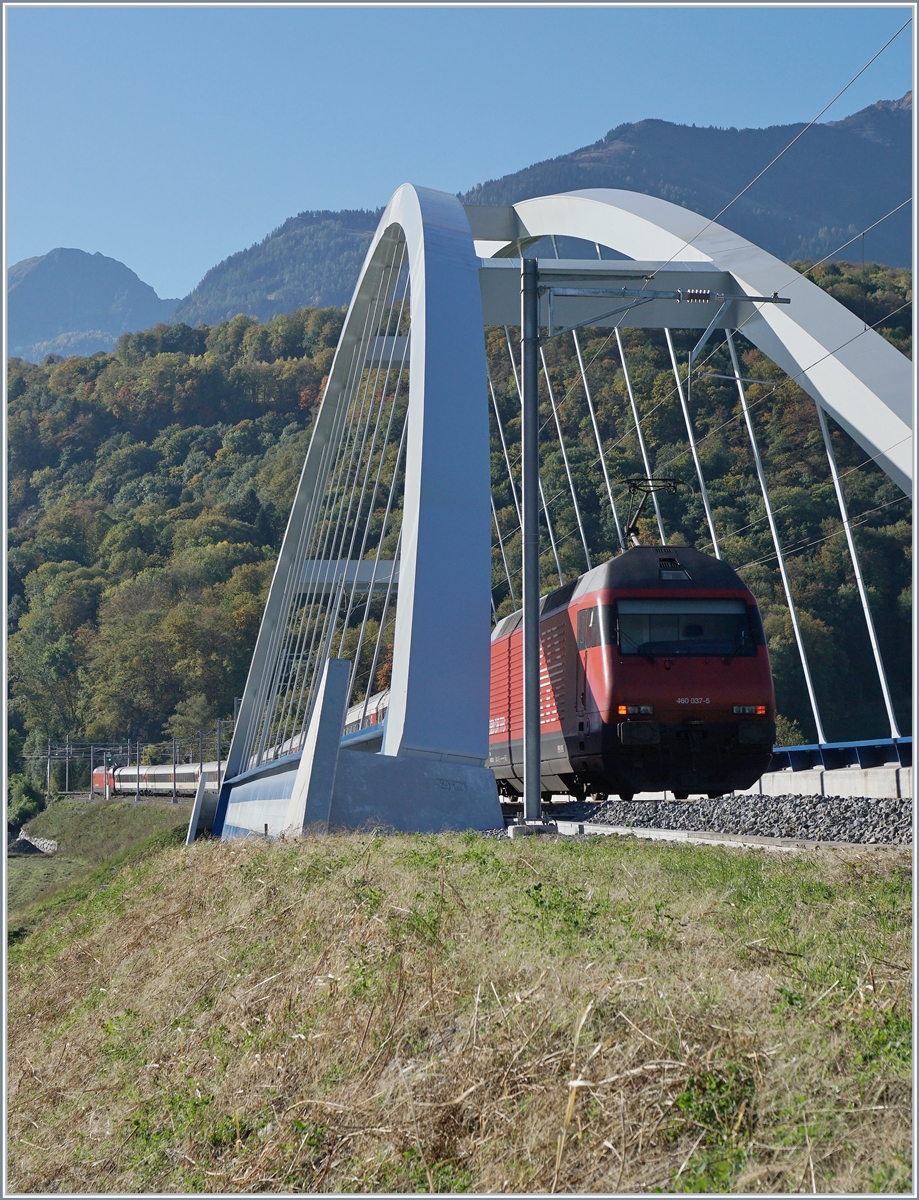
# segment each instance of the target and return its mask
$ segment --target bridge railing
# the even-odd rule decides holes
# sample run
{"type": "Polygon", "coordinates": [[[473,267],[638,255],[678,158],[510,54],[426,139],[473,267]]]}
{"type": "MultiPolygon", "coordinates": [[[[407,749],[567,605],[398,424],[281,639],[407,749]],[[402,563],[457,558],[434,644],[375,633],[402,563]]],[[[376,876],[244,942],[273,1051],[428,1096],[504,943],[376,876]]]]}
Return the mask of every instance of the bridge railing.
{"type": "Polygon", "coordinates": [[[795,771],[809,770],[821,766],[828,770],[834,770],[852,766],[858,766],[866,769],[890,764],[905,767],[912,767],[912,737],[776,747],[768,770],[772,772],[788,769],[795,771]]]}

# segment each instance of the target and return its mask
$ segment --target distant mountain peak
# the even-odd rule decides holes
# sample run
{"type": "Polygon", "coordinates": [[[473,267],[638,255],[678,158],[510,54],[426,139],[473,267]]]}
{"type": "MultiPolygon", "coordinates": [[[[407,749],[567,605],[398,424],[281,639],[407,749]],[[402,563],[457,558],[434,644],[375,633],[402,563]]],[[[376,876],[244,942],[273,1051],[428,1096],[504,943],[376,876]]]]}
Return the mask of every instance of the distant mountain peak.
{"type": "Polygon", "coordinates": [[[912,91],[908,90],[903,97],[898,100],[883,100],[876,103],[873,107],[896,110],[912,111],[912,91]]]}
{"type": "Polygon", "coordinates": [[[36,361],[50,353],[85,353],[112,349],[121,333],[142,329],[171,318],[177,299],[162,299],[126,265],[100,252],[90,253],[76,248],[56,247],[47,253],[14,263],[8,270],[8,341],[10,354],[36,361]]]}

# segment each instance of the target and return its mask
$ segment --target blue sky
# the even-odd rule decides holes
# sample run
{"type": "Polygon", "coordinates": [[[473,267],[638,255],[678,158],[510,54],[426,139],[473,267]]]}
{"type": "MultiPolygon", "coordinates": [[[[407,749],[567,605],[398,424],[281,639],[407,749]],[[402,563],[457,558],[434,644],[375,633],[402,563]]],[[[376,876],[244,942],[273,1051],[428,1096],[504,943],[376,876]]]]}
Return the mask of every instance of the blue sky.
{"type": "MultiPolygon", "coordinates": [[[[564,7],[146,7],[6,7],[7,263],[68,245],[123,260],[163,296],[183,296],[220,259],[259,240],[289,216],[307,209],[376,208],[405,180],[455,192],[594,141],[620,123],[654,117],[685,124],[755,127],[811,120],[909,16],[908,6],[564,7]]],[[[912,85],[912,27],[907,28],[822,119],[839,119],[877,100],[900,98],[912,85]]]]}

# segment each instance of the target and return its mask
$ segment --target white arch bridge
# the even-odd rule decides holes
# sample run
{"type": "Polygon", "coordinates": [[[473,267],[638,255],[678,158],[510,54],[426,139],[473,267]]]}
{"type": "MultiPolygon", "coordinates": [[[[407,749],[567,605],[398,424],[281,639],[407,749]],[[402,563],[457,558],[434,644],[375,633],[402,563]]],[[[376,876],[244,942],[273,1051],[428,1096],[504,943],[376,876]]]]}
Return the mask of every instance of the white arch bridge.
{"type": "MultiPolygon", "coordinates": [[[[725,227],[660,199],[627,191],[591,190],[530,199],[509,207],[464,207],[451,195],[405,184],[392,197],[377,228],[352,299],[319,410],[264,614],[219,794],[197,796],[188,840],[204,828],[225,837],[380,823],[400,829],[488,828],[501,823],[494,777],[485,765],[488,749],[489,659],[493,520],[489,405],[493,404],[515,504],[520,509],[486,356],[483,328],[521,325],[521,257],[534,244],[552,245],[554,257],[538,258],[538,323],[550,334],[572,332],[614,527],[623,533],[576,330],[583,325],[615,330],[646,475],[653,474],[618,331],[638,327],[664,330],[697,481],[715,554],[721,554],[692,422],[691,369],[713,331],[724,330],[820,742],[825,737],[731,331],[739,330],[816,402],[893,738],[899,734],[824,416],[828,412],[905,493],[912,494],[913,371],[905,356],[809,280],[725,227]],[[680,370],[670,328],[699,331],[686,372],[680,370]],[[595,258],[559,258],[559,240],[575,238],[596,252],[595,258]],[[375,727],[380,687],[387,687],[385,722],[375,727]]],[[[592,565],[550,383],[549,392],[588,567],[592,565]]],[[[549,511],[542,496],[544,518],[555,550],[549,511]]]]}

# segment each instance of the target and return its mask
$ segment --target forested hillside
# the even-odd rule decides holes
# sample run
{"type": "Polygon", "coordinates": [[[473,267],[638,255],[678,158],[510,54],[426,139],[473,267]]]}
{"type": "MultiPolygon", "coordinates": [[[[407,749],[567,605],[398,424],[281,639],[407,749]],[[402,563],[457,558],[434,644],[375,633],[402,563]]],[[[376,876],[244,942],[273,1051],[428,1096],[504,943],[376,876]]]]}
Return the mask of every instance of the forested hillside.
{"type": "Polygon", "coordinates": [[[241,312],[263,320],[305,306],[348,304],[374,231],[383,209],[333,212],[305,212],[291,218],[256,245],[232,255],[211,269],[176,309],[173,320],[195,324],[221,322],[241,312]]]}
{"type": "MultiPolygon", "coordinates": [[[[621,188],[653,195],[713,218],[731,204],[721,223],[781,258],[821,258],[907,200],[912,192],[912,98],[910,92],[899,101],[881,101],[841,121],[815,125],[736,203],[731,202],[804,128],[803,124],[752,129],[685,126],[654,119],[615,127],[596,143],[479,185],[461,197],[464,203],[507,205],[535,196],[588,188],[621,188]]],[[[912,215],[909,204],[865,236],[867,257],[893,266],[907,266],[912,260],[912,215]]]]}
{"type": "MultiPolygon", "coordinates": [[[[14,358],[9,364],[10,550],[9,656],[13,730],[38,751],[47,737],[156,739],[178,705],[193,701],[211,717],[226,716],[241,689],[316,407],[344,318],[340,309],[307,309],[261,323],[243,315],[213,327],[165,326],[120,338],[116,351],[34,365],[14,358]]],[[[770,381],[748,389],[755,418],[830,737],[877,736],[886,732],[877,684],[812,402],[748,344],[741,343],[749,376],[770,381]]],[[[723,552],[762,600],[782,714],[811,733],[809,712],[734,386],[707,375],[728,373],[723,346],[698,371],[693,388],[694,418],[723,552]]],[[[834,435],[865,569],[901,719],[907,725],[910,677],[909,501],[838,429],[834,435]]],[[[624,346],[656,472],[684,479],[679,494],[662,501],[668,537],[706,549],[707,534],[663,338],[630,330],[624,346]]],[[[546,351],[595,564],[615,551],[615,540],[571,338],[549,341],[546,351]]],[[[612,480],[642,473],[615,339],[605,331],[583,331],[582,344],[612,480]]],[[[817,281],[909,353],[908,272],[829,265],[814,272],[817,281]]],[[[543,433],[543,477],[565,577],[584,569],[562,458],[550,424],[543,433]]],[[[492,373],[512,460],[519,454],[519,405],[502,330],[486,331],[492,373]]],[[[498,517],[513,572],[519,559],[519,534],[500,444],[495,436],[492,461],[498,517]]],[[[501,615],[513,608],[499,552],[494,557],[495,603],[501,615]]],[[[558,581],[548,541],[542,557],[546,587],[558,581]]],[[[683,360],[693,336],[675,339],[683,360]]],[[[544,392],[544,420],[553,421],[544,392]]]]}

